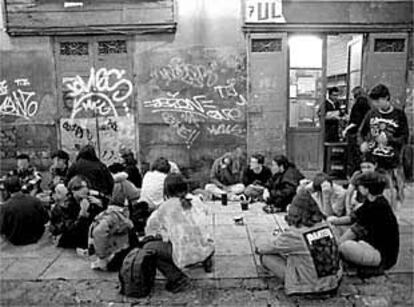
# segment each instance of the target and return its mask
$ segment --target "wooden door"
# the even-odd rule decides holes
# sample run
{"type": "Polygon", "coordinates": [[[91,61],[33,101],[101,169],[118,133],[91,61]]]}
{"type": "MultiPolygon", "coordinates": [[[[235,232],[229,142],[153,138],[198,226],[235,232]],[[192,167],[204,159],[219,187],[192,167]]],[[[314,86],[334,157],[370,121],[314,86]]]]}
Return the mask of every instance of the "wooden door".
{"type": "Polygon", "coordinates": [[[60,37],[55,39],[55,58],[57,70],[57,82],[60,116],[60,138],[61,148],[70,153],[72,160],[75,156],[80,147],[86,144],[91,144],[95,146],[102,161],[108,164],[119,161],[119,150],[125,148],[136,150],[134,110],[134,89],[132,79],[132,60],[127,37],[101,36],[103,37],[60,37]]]}
{"type": "Polygon", "coordinates": [[[393,102],[395,106],[403,107],[406,99],[407,77],[407,65],[408,58],[407,54],[408,44],[408,33],[370,33],[367,38],[367,43],[364,50],[363,77],[363,84],[365,88],[369,89],[379,83],[382,83],[389,87],[393,102]]]}
{"type": "Polygon", "coordinates": [[[322,37],[306,35],[307,36],[299,36],[291,35],[289,39],[289,88],[288,97],[287,140],[288,156],[300,169],[306,173],[312,173],[323,170],[323,125],[324,101],[326,66],[325,52],[326,48],[326,38],[322,37]]]}
{"type": "Polygon", "coordinates": [[[277,153],[286,153],[286,142],[287,90],[288,86],[287,81],[287,33],[273,33],[271,34],[251,34],[249,41],[249,102],[247,112],[248,129],[247,144],[249,154],[256,152],[263,153],[267,158],[267,160],[270,164],[270,158],[277,153]]]}
{"type": "Polygon", "coordinates": [[[354,87],[362,85],[362,55],[363,39],[363,35],[358,35],[353,38],[347,45],[348,50],[347,51],[348,60],[347,71],[348,84],[347,87],[347,98],[348,102],[352,95],[351,91],[354,87]]]}

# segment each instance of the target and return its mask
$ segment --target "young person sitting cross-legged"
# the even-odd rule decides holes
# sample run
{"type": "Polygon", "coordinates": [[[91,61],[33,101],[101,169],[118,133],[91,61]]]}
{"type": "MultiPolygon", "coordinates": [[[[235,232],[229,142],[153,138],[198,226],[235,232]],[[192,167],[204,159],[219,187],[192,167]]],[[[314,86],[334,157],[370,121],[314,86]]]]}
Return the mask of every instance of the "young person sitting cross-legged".
{"type": "Polygon", "coordinates": [[[80,175],[76,175],[69,181],[67,198],[58,206],[54,206],[51,213],[50,233],[51,232],[53,236],[59,236],[57,247],[70,248],[75,248],[86,249],[88,246],[88,234],[90,225],[96,216],[105,209],[100,199],[90,194],[89,186],[90,186],[88,179],[80,175]]]}
{"type": "Polygon", "coordinates": [[[216,197],[220,199],[223,194],[228,194],[228,198],[231,200],[235,200],[238,199],[238,195],[244,192],[245,187],[243,183],[241,183],[242,172],[236,162],[234,156],[230,151],[214,161],[210,174],[210,183],[206,184],[205,189],[216,197]]]}
{"type": "Polygon", "coordinates": [[[354,224],[341,236],[339,249],[343,259],[357,266],[361,276],[366,276],[382,274],[384,270],[391,268],[397,261],[399,250],[399,230],[396,218],[388,202],[382,194],[387,183],[387,177],[376,172],[368,172],[362,174],[357,178],[356,183],[358,190],[366,199],[361,207],[360,207],[353,213],[352,217],[354,224]]]}
{"type": "Polygon", "coordinates": [[[278,155],[273,158],[271,170],[273,175],[267,184],[263,194],[263,198],[267,204],[263,209],[266,213],[275,213],[285,211],[287,206],[292,200],[296,193],[296,190],[300,182],[304,177],[294,164],[288,161],[286,157],[282,155],[278,155]]]}
{"type": "Polygon", "coordinates": [[[4,185],[11,197],[0,207],[0,233],[7,240],[14,245],[25,245],[35,243],[40,239],[44,232],[46,224],[48,220],[48,214],[46,210],[43,206],[40,200],[28,194],[21,191],[21,180],[16,176],[11,176],[4,181],[4,185]]]}
{"type": "Polygon", "coordinates": [[[309,192],[305,190],[300,190],[288,207],[288,212],[285,218],[289,226],[285,231],[275,236],[269,235],[269,237],[259,239],[256,245],[256,251],[260,256],[260,260],[264,268],[270,271],[284,282],[285,290],[286,294],[313,293],[320,293],[334,290],[339,286],[339,282],[342,276],[342,271],[338,249],[338,244],[334,233],[329,224],[326,222],[323,214],[309,192]]]}
{"type": "Polygon", "coordinates": [[[249,167],[244,171],[243,178],[243,183],[246,187],[244,194],[253,201],[260,200],[262,199],[263,192],[265,188],[265,185],[272,176],[270,169],[264,165],[265,159],[263,155],[259,154],[255,154],[251,156],[250,161],[249,167]]]}

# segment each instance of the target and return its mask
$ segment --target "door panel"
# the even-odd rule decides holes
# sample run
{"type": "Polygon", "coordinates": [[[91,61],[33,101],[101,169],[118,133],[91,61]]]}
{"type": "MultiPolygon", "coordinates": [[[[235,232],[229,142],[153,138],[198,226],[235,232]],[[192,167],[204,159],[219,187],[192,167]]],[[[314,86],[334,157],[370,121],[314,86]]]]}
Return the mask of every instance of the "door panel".
{"type": "Polygon", "coordinates": [[[364,62],[363,84],[368,90],[377,84],[382,83],[389,87],[393,102],[396,105],[402,107],[405,101],[406,95],[406,88],[407,80],[406,71],[407,65],[408,33],[372,33],[368,35],[368,43],[365,49],[364,62]]]}
{"type": "Polygon", "coordinates": [[[88,144],[93,144],[102,161],[108,164],[120,161],[120,148],[127,148],[136,151],[136,128],[134,114],[134,95],[132,72],[132,53],[128,48],[128,38],[123,36],[106,36],[92,37],[60,37],[55,39],[55,58],[57,70],[57,86],[59,94],[60,124],[60,147],[68,152],[73,160],[81,146],[88,144]]]}
{"type": "Polygon", "coordinates": [[[289,159],[293,161],[304,173],[320,171],[323,167],[323,136],[322,132],[323,124],[319,118],[323,118],[324,110],[324,105],[323,101],[324,93],[324,83],[326,72],[325,66],[326,60],[323,55],[326,48],[326,41],[325,37],[307,36],[298,37],[293,35],[289,39],[289,78],[288,109],[289,115],[287,119],[288,128],[287,133],[287,152],[289,159]]]}
{"type": "Polygon", "coordinates": [[[272,34],[252,34],[249,41],[249,72],[250,82],[249,101],[247,118],[248,128],[247,143],[248,153],[260,152],[266,156],[268,160],[276,153],[285,153],[286,149],[286,119],[287,112],[286,108],[287,88],[287,33],[274,33],[272,34]]]}

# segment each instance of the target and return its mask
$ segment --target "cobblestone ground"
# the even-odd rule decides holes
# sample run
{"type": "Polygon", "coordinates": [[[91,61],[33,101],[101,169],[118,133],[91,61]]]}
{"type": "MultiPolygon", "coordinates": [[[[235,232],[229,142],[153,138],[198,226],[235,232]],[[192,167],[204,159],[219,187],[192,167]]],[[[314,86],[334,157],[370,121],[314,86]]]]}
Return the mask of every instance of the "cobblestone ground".
{"type": "Polygon", "coordinates": [[[414,306],[413,285],[413,274],[394,274],[362,280],[357,277],[345,276],[336,296],[286,296],[279,282],[274,279],[268,280],[266,288],[257,283],[241,282],[234,282],[226,288],[217,288],[217,284],[194,284],[186,291],[176,294],[169,293],[163,289],[163,282],[157,282],[153,291],[149,297],[144,299],[133,299],[122,296],[118,292],[116,280],[47,280],[37,281],[15,280],[2,280],[1,285],[1,306],[110,306],[114,307],[121,306],[354,306],[358,307],[369,306],[381,307],[390,306],[414,306]]]}

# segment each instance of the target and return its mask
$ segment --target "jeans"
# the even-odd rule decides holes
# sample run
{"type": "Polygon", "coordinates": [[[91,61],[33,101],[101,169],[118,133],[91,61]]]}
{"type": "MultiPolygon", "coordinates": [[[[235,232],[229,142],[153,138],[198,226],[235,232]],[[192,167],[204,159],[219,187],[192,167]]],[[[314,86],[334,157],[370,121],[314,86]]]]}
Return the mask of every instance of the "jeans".
{"type": "Polygon", "coordinates": [[[339,250],[342,257],[347,261],[352,263],[356,265],[365,266],[373,266],[371,267],[379,266],[381,262],[381,257],[380,252],[368,243],[364,241],[347,240],[339,246],[339,250]]]}
{"type": "Polygon", "coordinates": [[[143,249],[151,250],[155,252],[157,257],[157,268],[167,279],[167,283],[175,283],[180,280],[188,278],[178,267],[174,264],[172,256],[172,245],[170,242],[166,242],[159,240],[155,241],[150,241],[144,245],[143,249]]]}

